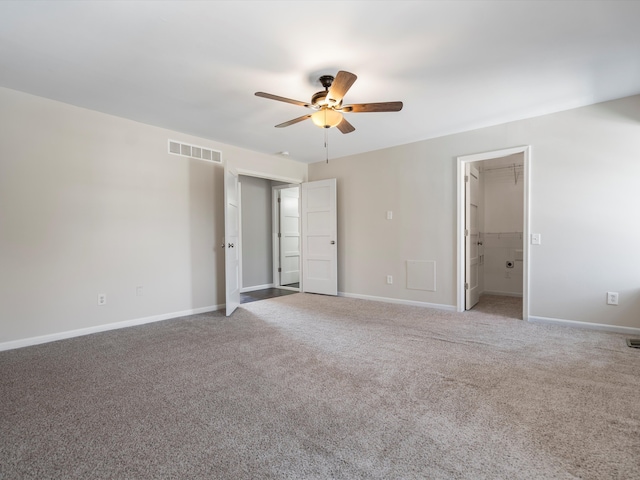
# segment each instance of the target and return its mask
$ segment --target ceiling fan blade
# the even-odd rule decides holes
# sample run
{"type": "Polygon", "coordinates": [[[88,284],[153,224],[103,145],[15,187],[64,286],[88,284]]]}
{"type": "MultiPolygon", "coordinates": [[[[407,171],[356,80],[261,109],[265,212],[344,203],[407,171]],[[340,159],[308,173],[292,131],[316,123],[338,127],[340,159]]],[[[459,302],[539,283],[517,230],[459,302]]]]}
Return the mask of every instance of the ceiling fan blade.
{"type": "Polygon", "coordinates": [[[403,106],[403,103],[399,101],[393,102],[367,103],[349,105],[343,106],[341,110],[344,112],[351,112],[355,113],[368,112],[396,112],[402,110],[403,106]]]}
{"type": "Polygon", "coordinates": [[[311,104],[304,102],[275,95],[263,92],[256,92],[255,95],[261,97],[265,98],[279,101],[289,103],[296,105],[303,106],[309,108],[314,108],[311,104]]]}
{"type": "Polygon", "coordinates": [[[307,115],[305,115],[291,120],[277,125],[274,127],[279,128],[286,127],[305,120],[311,117],[311,114],[307,115]]]}
{"type": "Polygon", "coordinates": [[[350,133],[354,131],[355,131],[355,127],[352,126],[344,117],[341,121],[337,126],[338,129],[344,134],[350,133]]]}
{"type": "Polygon", "coordinates": [[[353,84],[357,78],[356,75],[349,72],[343,71],[339,71],[336,76],[332,83],[326,98],[335,101],[335,103],[339,103],[343,98],[346,93],[353,84]]]}

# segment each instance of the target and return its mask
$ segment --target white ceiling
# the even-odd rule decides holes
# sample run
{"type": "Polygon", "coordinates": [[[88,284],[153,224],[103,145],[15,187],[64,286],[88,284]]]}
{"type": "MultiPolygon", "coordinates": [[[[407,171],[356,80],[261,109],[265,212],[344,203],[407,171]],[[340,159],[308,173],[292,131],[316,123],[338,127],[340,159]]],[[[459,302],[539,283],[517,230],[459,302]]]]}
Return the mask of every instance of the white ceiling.
{"type": "Polygon", "coordinates": [[[304,101],[320,89],[318,75],[346,69],[359,77],[345,97],[345,104],[402,100],[405,108],[399,113],[346,113],[357,131],[343,136],[336,128],[329,130],[329,156],[334,158],[544,114],[640,93],[640,2],[636,1],[320,1],[203,1],[6,1],[0,1],[0,85],[56,100],[270,154],[288,150],[292,159],[310,163],[325,160],[324,131],[307,121],[278,130],[273,126],[310,112],[306,108],[253,96],[256,90],[304,101]]]}

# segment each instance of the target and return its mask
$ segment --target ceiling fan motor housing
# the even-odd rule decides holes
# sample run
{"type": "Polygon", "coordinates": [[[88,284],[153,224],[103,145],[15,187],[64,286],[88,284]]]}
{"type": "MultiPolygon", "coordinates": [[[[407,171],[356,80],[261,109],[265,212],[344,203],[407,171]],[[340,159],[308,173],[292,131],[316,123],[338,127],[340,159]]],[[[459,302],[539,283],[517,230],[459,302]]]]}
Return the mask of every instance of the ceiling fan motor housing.
{"type": "Polygon", "coordinates": [[[317,107],[321,107],[325,106],[330,107],[335,107],[339,106],[340,102],[334,100],[327,97],[330,88],[334,81],[334,77],[330,75],[324,75],[319,78],[320,83],[326,89],[323,91],[317,92],[313,95],[311,100],[311,104],[317,107]]]}
{"type": "Polygon", "coordinates": [[[313,96],[312,95],[311,102],[312,106],[320,107],[327,104],[326,99],[327,93],[329,92],[325,91],[316,92],[313,96]]]}
{"type": "Polygon", "coordinates": [[[328,89],[332,84],[334,80],[334,77],[330,75],[324,75],[319,78],[319,80],[322,86],[326,89],[328,89]]]}

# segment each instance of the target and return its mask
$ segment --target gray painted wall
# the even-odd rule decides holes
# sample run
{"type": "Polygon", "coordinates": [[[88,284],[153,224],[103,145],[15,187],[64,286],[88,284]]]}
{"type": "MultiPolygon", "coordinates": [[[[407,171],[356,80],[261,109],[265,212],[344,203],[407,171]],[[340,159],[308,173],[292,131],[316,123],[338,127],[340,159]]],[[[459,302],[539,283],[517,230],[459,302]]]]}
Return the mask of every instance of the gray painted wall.
{"type": "MultiPolygon", "coordinates": [[[[99,330],[130,321],[146,321],[181,313],[218,308],[224,302],[223,211],[222,167],[166,154],[168,138],[221,150],[226,164],[244,171],[262,172],[279,179],[306,180],[307,165],[218,143],[6,89],[0,88],[0,257],[0,349],[99,330]],[[107,306],[96,306],[97,293],[107,293],[107,306]],[[136,296],[137,286],[143,286],[144,296],[136,296]]],[[[636,220],[640,194],[636,180],[640,175],[640,95],[600,104],[308,166],[311,179],[338,178],[339,264],[339,291],[449,305],[456,303],[456,156],[531,144],[531,232],[542,233],[542,245],[531,247],[530,315],[535,316],[640,328],[638,276],[640,229],[636,220]],[[437,261],[437,292],[423,292],[404,288],[406,259],[437,261]],[[620,306],[605,305],[606,291],[620,292],[620,306]],[[394,285],[386,285],[385,276],[394,274],[394,285]],[[395,211],[391,221],[385,219],[386,210],[395,211]]]]}
{"type": "Polygon", "coordinates": [[[457,188],[457,157],[525,145],[532,146],[530,170],[530,232],[542,234],[542,244],[530,247],[530,318],[566,320],[640,329],[640,285],[638,271],[640,263],[640,225],[637,220],[640,195],[637,180],[640,176],[640,95],[609,102],[429,140],[309,165],[309,180],[338,178],[338,249],[339,292],[454,306],[457,298],[457,188]],[[437,292],[426,292],[406,289],[406,260],[436,261],[437,267],[437,292]],[[619,292],[619,306],[606,305],[607,291],[619,292]],[[386,275],[393,275],[396,280],[392,286],[385,283],[386,275]],[[385,211],[394,211],[393,220],[385,220],[385,211]]]}
{"type": "Polygon", "coordinates": [[[273,264],[272,259],[273,255],[272,228],[272,181],[262,178],[240,175],[239,180],[241,184],[242,244],[242,288],[273,284],[273,264]]]}
{"type": "Polygon", "coordinates": [[[167,141],[173,139],[222,151],[224,162],[233,168],[270,174],[275,178],[306,180],[306,164],[207,140],[3,88],[0,88],[0,303],[0,350],[126,325],[219,308],[225,302],[224,251],[220,246],[224,235],[223,166],[167,154],[167,141]],[[107,305],[97,307],[97,293],[107,293],[107,305]],[[143,296],[137,295],[141,285],[143,296]]]}

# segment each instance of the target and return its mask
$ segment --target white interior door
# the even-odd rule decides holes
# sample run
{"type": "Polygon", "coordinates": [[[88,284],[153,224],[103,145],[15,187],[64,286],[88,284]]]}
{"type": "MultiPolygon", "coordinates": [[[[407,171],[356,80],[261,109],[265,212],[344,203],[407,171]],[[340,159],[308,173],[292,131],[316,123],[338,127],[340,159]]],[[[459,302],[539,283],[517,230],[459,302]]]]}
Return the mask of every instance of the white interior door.
{"type": "Polygon", "coordinates": [[[302,292],[337,295],[337,213],[336,179],[329,179],[313,182],[303,183],[301,192],[302,216],[302,257],[303,265],[302,292]]]}
{"type": "Polygon", "coordinates": [[[479,300],[479,230],[478,208],[479,198],[479,171],[469,163],[465,163],[465,229],[465,288],[466,292],[465,305],[466,310],[471,309],[479,300]]]}
{"type": "Polygon", "coordinates": [[[230,316],[240,304],[240,281],[239,258],[239,230],[240,226],[239,213],[238,175],[228,170],[225,166],[224,179],[225,213],[225,241],[223,245],[225,250],[225,277],[226,315],[230,316]]]}
{"type": "Polygon", "coordinates": [[[280,281],[279,285],[297,287],[300,281],[300,258],[301,254],[300,215],[300,187],[296,186],[294,187],[284,188],[280,190],[280,207],[279,211],[280,239],[280,281]]]}

